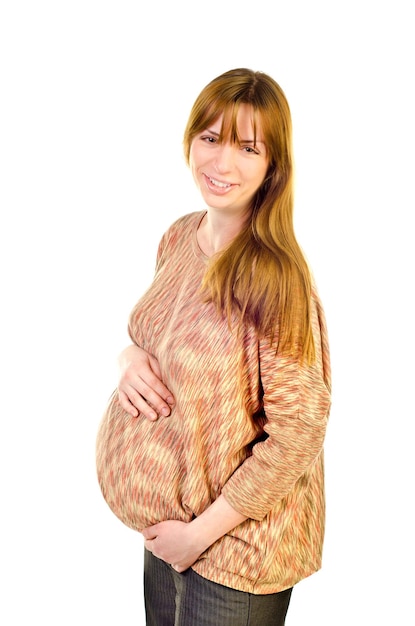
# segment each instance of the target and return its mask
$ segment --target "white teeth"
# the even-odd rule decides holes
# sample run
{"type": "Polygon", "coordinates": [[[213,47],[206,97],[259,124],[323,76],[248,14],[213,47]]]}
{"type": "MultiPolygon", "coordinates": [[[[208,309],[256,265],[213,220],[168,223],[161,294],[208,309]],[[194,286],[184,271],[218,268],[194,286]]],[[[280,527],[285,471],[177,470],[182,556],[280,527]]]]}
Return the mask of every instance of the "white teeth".
{"type": "Polygon", "coordinates": [[[210,182],[216,186],[223,188],[229,187],[232,185],[218,181],[209,177],[210,182]]]}

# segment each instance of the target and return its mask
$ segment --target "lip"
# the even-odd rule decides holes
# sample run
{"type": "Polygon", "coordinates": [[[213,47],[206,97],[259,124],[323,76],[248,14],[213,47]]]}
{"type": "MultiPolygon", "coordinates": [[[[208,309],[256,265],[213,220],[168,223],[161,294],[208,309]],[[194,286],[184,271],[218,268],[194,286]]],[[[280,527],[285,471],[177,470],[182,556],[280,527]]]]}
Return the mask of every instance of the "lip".
{"type": "Polygon", "coordinates": [[[217,195],[224,195],[228,193],[232,189],[236,186],[235,185],[226,181],[223,181],[213,177],[211,177],[203,173],[204,180],[209,190],[217,195]],[[219,185],[214,183],[221,183],[219,185]]]}

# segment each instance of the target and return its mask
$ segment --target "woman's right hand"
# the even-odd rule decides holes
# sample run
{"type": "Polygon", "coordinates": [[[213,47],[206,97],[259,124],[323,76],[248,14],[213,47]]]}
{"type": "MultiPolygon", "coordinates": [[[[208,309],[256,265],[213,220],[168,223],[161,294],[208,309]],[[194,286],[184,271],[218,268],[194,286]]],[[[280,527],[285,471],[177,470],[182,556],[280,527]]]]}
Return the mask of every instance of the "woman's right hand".
{"type": "Polygon", "coordinates": [[[122,351],[118,360],[120,368],[120,377],[118,387],[118,395],[121,406],[128,413],[134,417],[141,413],[153,421],[160,416],[167,416],[171,414],[171,409],[174,405],[174,399],[171,393],[161,380],[161,373],[157,359],[139,346],[131,345],[122,351]]]}

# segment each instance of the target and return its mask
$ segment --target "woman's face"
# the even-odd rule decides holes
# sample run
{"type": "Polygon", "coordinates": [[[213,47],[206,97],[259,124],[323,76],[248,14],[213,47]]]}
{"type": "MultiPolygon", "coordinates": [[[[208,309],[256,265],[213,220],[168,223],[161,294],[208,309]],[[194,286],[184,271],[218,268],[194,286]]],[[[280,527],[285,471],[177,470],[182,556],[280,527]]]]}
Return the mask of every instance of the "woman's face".
{"type": "Polygon", "coordinates": [[[267,172],[269,160],[266,147],[264,143],[260,125],[257,124],[255,145],[254,140],[253,112],[251,106],[247,104],[241,104],[237,115],[237,128],[240,143],[231,143],[230,139],[219,142],[223,116],[219,117],[209,128],[195,136],[190,147],[189,163],[194,179],[208,207],[224,212],[244,215],[250,208],[252,200],[256,192],[263,182],[267,172]]]}

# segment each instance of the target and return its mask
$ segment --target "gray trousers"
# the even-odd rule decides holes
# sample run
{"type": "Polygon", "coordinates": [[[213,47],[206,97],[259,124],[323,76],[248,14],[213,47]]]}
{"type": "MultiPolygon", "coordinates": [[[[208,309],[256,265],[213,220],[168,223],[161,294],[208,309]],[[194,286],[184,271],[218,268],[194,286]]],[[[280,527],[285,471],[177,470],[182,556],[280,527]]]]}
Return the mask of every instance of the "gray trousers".
{"type": "Polygon", "coordinates": [[[256,595],[236,590],[208,581],[190,569],[183,573],[178,573],[168,564],[152,555],[149,551],[145,550],[144,563],[144,592],[147,626],[284,626],[291,595],[292,588],[281,592],[267,595],[256,595]]]}

